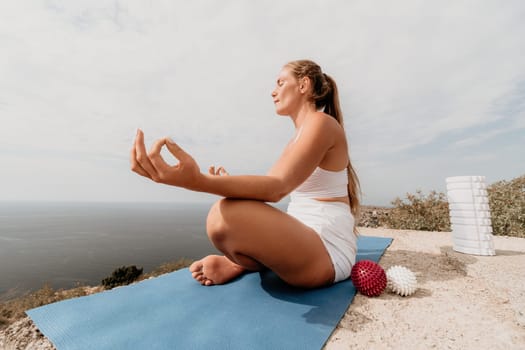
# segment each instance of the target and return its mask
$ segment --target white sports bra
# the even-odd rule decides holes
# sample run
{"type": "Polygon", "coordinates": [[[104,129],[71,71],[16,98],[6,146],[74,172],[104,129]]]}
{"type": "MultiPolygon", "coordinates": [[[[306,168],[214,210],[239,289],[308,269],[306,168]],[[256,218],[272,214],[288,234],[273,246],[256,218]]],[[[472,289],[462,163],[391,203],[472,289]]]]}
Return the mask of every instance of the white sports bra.
{"type": "Polygon", "coordinates": [[[312,198],[318,198],[341,197],[348,196],[348,181],[347,168],[340,171],[330,171],[317,167],[308,178],[291,193],[291,197],[312,198]]]}

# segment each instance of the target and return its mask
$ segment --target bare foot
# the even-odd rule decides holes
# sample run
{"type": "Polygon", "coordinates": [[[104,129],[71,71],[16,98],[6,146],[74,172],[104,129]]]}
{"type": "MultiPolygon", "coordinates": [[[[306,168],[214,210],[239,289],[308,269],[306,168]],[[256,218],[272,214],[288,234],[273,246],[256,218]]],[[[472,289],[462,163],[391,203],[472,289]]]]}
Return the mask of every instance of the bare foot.
{"type": "Polygon", "coordinates": [[[235,278],[246,270],[242,267],[234,263],[224,256],[214,255],[209,255],[204,258],[195,262],[190,265],[189,270],[192,274],[192,277],[202,284],[208,286],[218,284],[223,284],[235,278]]]}

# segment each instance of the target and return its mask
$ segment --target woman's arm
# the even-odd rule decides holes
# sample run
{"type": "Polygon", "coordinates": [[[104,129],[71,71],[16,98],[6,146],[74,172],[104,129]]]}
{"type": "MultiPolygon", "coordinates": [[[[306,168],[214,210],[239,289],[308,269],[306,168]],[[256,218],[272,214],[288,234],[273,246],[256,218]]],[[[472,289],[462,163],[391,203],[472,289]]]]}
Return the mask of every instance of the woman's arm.
{"type": "Polygon", "coordinates": [[[171,140],[167,138],[158,140],[153,146],[149,153],[146,152],[142,133],[139,129],[131,155],[131,166],[132,170],[157,182],[185,188],[196,191],[209,193],[231,198],[239,198],[275,202],[279,201],[307,178],[319,164],[328,150],[333,144],[333,117],[313,115],[305,123],[300,137],[296,142],[289,145],[267,175],[250,175],[220,176],[206,175],[201,173],[198,165],[192,157],[171,140]],[[164,145],[180,161],[177,165],[171,166],[164,161],[160,153],[164,145]]]}
{"type": "Polygon", "coordinates": [[[281,189],[285,187],[277,177],[258,175],[241,175],[217,176],[203,175],[192,189],[196,191],[205,192],[215,194],[229,198],[237,198],[259,200],[267,202],[277,202],[283,197],[281,189]]]}

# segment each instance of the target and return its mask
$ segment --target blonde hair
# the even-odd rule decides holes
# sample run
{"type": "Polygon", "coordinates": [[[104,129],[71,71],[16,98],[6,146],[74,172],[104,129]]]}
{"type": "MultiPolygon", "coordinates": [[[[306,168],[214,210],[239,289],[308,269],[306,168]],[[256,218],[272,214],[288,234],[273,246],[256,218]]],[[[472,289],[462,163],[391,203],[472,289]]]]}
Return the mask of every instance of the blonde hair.
{"type": "MultiPolygon", "coordinates": [[[[297,60],[288,63],[285,65],[294,75],[298,79],[306,77],[310,79],[312,87],[312,93],[311,98],[317,109],[325,108],[323,112],[335,118],[340,125],[344,128],[343,118],[340,106],[337,86],[334,80],[328,75],[323,73],[319,65],[312,61],[308,60],[297,60]]],[[[348,184],[348,194],[350,205],[350,209],[356,221],[356,227],[360,209],[360,185],[358,177],[350,161],[350,157],[348,156],[349,161],[347,166],[348,184]]]]}

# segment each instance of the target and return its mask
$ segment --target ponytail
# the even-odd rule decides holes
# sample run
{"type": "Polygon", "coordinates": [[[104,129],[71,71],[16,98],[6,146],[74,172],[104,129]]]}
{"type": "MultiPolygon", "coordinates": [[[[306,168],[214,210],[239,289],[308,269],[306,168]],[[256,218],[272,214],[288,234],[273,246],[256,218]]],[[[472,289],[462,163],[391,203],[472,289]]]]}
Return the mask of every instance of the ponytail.
{"type": "MultiPolygon", "coordinates": [[[[348,178],[348,195],[350,203],[350,209],[356,221],[355,228],[357,225],[360,213],[360,197],[361,193],[359,180],[357,174],[350,161],[350,156],[348,156],[347,174],[348,178]]],[[[324,112],[335,118],[344,130],[343,119],[339,101],[338,90],[335,82],[329,75],[322,73],[330,90],[327,94],[322,104],[324,104],[324,112]]]]}
{"type": "MultiPolygon", "coordinates": [[[[318,110],[324,107],[324,113],[334,117],[344,130],[343,118],[340,105],[337,86],[334,80],[328,75],[322,72],[320,67],[314,62],[307,60],[290,61],[286,66],[290,67],[296,78],[308,77],[312,83],[312,98],[315,105],[318,110]]],[[[348,194],[350,206],[350,210],[354,217],[356,223],[354,226],[354,232],[357,232],[357,223],[359,219],[360,209],[360,197],[361,193],[359,179],[350,161],[350,156],[348,156],[347,174],[348,178],[348,194]]]]}

